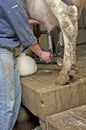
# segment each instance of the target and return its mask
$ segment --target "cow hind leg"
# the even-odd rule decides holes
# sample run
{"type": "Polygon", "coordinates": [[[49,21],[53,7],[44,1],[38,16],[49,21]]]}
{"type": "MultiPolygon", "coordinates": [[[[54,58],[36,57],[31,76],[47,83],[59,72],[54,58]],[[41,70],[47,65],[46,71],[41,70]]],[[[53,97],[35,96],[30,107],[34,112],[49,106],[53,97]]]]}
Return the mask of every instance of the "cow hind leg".
{"type": "Polygon", "coordinates": [[[63,34],[64,44],[64,51],[63,66],[62,70],[59,75],[56,81],[56,84],[66,84],[69,80],[69,76],[72,66],[75,66],[76,58],[76,43],[78,31],[78,11],[75,5],[70,5],[69,7],[69,5],[65,3],[60,0],[56,1],[57,0],[46,0],[50,7],[53,13],[56,17],[58,20],[61,30],[63,34]]]}
{"type": "Polygon", "coordinates": [[[70,79],[71,70],[73,73],[76,61],[76,44],[78,28],[78,22],[77,15],[77,11],[75,7],[76,6],[69,6],[66,13],[64,15],[64,13],[60,16],[59,21],[62,33],[63,33],[64,43],[64,48],[65,46],[64,51],[63,66],[62,70],[59,75],[57,79],[56,84],[66,84],[70,79]]]}

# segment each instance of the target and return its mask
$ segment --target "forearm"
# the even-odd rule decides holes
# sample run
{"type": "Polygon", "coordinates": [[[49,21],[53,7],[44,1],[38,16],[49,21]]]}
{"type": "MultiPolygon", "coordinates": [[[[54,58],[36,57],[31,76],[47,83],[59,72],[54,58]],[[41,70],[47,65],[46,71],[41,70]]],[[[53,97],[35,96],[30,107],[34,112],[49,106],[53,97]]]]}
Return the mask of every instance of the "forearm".
{"type": "Polygon", "coordinates": [[[33,45],[29,46],[29,47],[36,55],[40,57],[40,59],[48,63],[49,62],[51,61],[52,55],[51,53],[41,50],[40,46],[37,44],[33,45]]]}
{"type": "Polygon", "coordinates": [[[28,46],[30,47],[28,48],[38,56],[41,57],[42,53],[42,51],[39,45],[37,43],[33,45],[28,46]]]}

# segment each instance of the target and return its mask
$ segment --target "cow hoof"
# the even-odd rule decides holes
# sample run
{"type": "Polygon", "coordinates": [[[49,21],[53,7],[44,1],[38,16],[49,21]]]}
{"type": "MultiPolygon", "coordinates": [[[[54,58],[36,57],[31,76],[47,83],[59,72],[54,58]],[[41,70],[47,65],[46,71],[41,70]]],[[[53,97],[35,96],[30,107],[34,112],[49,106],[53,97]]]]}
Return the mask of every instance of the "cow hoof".
{"type": "Polygon", "coordinates": [[[68,75],[67,74],[61,75],[63,74],[59,75],[59,76],[55,82],[56,85],[65,85],[69,80],[70,79],[68,75]]]}

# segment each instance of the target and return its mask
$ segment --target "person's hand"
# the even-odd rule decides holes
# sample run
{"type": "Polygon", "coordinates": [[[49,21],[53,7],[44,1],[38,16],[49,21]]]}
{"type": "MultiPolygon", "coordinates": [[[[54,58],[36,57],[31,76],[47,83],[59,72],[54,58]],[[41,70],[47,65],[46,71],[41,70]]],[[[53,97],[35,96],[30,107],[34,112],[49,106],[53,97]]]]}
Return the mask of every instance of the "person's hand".
{"type": "Polygon", "coordinates": [[[47,63],[51,62],[52,54],[50,52],[42,51],[40,56],[40,60],[42,60],[46,62],[47,63]]]}
{"type": "Polygon", "coordinates": [[[34,19],[30,19],[28,20],[29,24],[41,24],[41,22],[34,19]]]}
{"type": "Polygon", "coordinates": [[[30,45],[29,47],[40,59],[41,60],[46,61],[44,62],[49,63],[51,61],[52,55],[50,52],[44,51],[40,48],[39,44],[33,44],[35,45],[30,45]]]}

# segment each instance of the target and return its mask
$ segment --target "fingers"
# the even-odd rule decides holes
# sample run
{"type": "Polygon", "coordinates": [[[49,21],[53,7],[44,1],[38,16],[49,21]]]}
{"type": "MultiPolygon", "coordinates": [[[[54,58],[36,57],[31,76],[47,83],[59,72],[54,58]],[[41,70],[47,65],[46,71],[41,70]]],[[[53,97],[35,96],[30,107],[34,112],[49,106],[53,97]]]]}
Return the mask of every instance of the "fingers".
{"type": "MultiPolygon", "coordinates": [[[[51,62],[51,59],[48,59],[46,60],[45,61],[47,63],[51,62]]],[[[40,59],[40,61],[44,61],[45,60],[40,59]]]]}
{"type": "Polygon", "coordinates": [[[47,52],[43,52],[42,55],[41,59],[39,60],[42,61],[42,60],[45,61],[47,63],[51,62],[51,58],[53,57],[51,53],[47,52]]]}
{"type": "Polygon", "coordinates": [[[51,62],[52,57],[53,57],[51,53],[50,55],[46,62],[47,63],[51,62]]]}
{"type": "Polygon", "coordinates": [[[34,19],[30,19],[27,21],[31,24],[41,24],[40,21],[38,21],[34,19]]]}
{"type": "Polygon", "coordinates": [[[50,63],[51,61],[51,59],[48,59],[46,62],[46,63],[50,63]]]}

